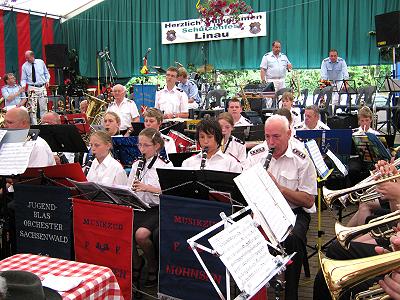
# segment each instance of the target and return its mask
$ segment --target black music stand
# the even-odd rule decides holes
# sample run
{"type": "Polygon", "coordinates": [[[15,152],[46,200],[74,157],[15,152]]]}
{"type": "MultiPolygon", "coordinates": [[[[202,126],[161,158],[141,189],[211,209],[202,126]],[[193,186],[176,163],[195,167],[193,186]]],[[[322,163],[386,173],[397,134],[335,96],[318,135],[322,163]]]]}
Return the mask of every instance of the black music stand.
{"type": "MultiPolygon", "coordinates": [[[[339,104],[340,106],[340,101],[341,95],[347,95],[346,107],[350,113],[352,110],[352,100],[351,95],[357,95],[358,91],[356,87],[355,80],[338,80],[334,82],[334,87],[336,87],[337,88],[333,90],[333,92],[337,92],[339,95],[339,104]]],[[[335,114],[334,110],[332,113],[335,114]]]]}
{"type": "Polygon", "coordinates": [[[40,130],[39,136],[45,140],[49,145],[53,152],[88,152],[88,150],[76,126],[72,125],[32,125],[31,128],[40,130]]]}
{"type": "Polygon", "coordinates": [[[392,78],[388,75],[382,77],[377,77],[376,79],[378,88],[376,89],[380,92],[388,92],[388,98],[386,103],[384,107],[377,107],[378,110],[386,110],[386,121],[378,123],[382,124],[378,130],[380,130],[386,123],[387,129],[387,133],[391,135],[391,127],[393,126],[395,132],[399,130],[395,124],[392,119],[392,114],[393,106],[395,103],[395,93],[400,91],[400,80],[392,78]]]}
{"type": "Polygon", "coordinates": [[[189,152],[173,153],[169,153],[168,156],[169,159],[175,167],[181,167],[184,160],[193,156],[200,152],[201,151],[197,151],[193,152],[189,152]]]}
{"type": "Polygon", "coordinates": [[[159,177],[161,189],[163,194],[179,196],[187,198],[192,198],[204,200],[214,200],[228,202],[235,206],[246,206],[247,204],[243,196],[233,180],[233,179],[240,174],[235,173],[209,170],[189,170],[181,168],[168,169],[164,168],[158,168],[157,173],[159,177]],[[230,198],[220,199],[223,198],[223,193],[230,193],[230,198]],[[215,192],[221,192],[221,198],[216,199],[215,192]]]}

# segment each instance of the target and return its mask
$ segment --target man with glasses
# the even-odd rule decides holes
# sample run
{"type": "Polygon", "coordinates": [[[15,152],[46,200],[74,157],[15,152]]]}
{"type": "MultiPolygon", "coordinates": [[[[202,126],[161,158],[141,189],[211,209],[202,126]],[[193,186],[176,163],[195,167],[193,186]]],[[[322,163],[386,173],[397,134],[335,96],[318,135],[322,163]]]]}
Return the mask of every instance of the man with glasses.
{"type": "Polygon", "coordinates": [[[184,91],[176,87],[177,78],[178,74],[178,69],[174,67],[168,67],[166,75],[166,84],[164,88],[156,93],[155,108],[160,109],[163,113],[165,119],[178,118],[176,117],[184,118],[188,118],[189,115],[188,110],[188,97],[184,91]]]}

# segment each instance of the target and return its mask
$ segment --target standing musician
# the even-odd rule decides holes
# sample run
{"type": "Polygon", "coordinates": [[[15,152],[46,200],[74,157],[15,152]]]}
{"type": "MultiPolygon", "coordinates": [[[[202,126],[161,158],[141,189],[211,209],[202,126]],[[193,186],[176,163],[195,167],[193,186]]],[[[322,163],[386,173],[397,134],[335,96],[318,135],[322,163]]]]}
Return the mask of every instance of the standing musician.
{"type": "Polygon", "coordinates": [[[280,191],[288,202],[293,211],[297,216],[295,225],[292,231],[283,244],[288,253],[298,252],[293,259],[293,263],[287,266],[285,273],[286,286],[285,291],[285,299],[289,300],[294,299],[298,299],[298,286],[303,260],[306,255],[306,235],[308,230],[310,219],[310,215],[304,210],[314,208],[315,195],[317,195],[317,177],[315,169],[311,160],[302,150],[295,147],[290,140],[291,138],[291,132],[287,118],[279,115],[273,115],[265,121],[265,142],[253,148],[248,154],[246,166],[250,167],[259,162],[264,163],[270,148],[275,148],[269,167],[268,172],[280,191]]]}
{"type": "Polygon", "coordinates": [[[318,106],[314,105],[312,105],[305,108],[304,119],[305,120],[298,125],[293,128],[296,130],[329,130],[330,128],[320,120],[320,114],[318,106]]]}
{"type": "Polygon", "coordinates": [[[300,125],[301,121],[301,119],[300,108],[296,107],[293,106],[294,98],[293,93],[289,92],[285,92],[282,96],[281,100],[282,102],[282,106],[283,108],[287,108],[291,113],[292,119],[291,128],[292,130],[295,126],[300,125]]]}
{"type": "MultiPolygon", "coordinates": [[[[25,56],[26,62],[22,65],[21,76],[21,86],[25,88],[28,84],[28,94],[32,97],[38,97],[38,103],[31,103],[32,108],[32,112],[31,116],[32,124],[37,124],[37,119],[36,114],[37,104],[39,104],[40,114],[41,118],[47,110],[47,89],[49,86],[50,75],[45,64],[43,60],[35,58],[33,51],[29,50],[25,52],[25,56]]],[[[37,101],[32,99],[29,101],[37,101]]]]}
{"type": "MultiPolygon", "coordinates": [[[[139,245],[143,252],[148,264],[148,277],[144,287],[151,287],[157,285],[157,274],[158,268],[156,251],[152,239],[152,234],[159,226],[159,204],[160,200],[157,194],[161,194],[161,189],[158,176],[156,170],[158,168],[173,167],[172,163],[159,155],[160,150],[164,147],[164,141],[159,131],[153,128],[146,128],[139,133],[139,147],[142,157],[133,163],[128,182],[128,186],[132,186],[140,199],[152,206],[144,212],[135,211],[134,234],[134,241],[139,245]]],[[[133,248],[133,266],[139,266],[132,269],[132,280],[137,288],[144,265],[144,259],[139,255],[135,246],[133,248]]]]}
{"type": "Polygon", "coordinates": [[[243,110],[241,102],[239,98],[234,97],[229,101],[228,106],[228,111],[232,116],[234,120],[234,126],[248,126],[253,124],[241,114],[243,110]]]}
{"type": "Polygon", "coordinates": [[[134,101],[126,98],[126,89],[122,84],[117,84],[112,88],[112,92],[114,97],[114,101],[110,105],[107,110],[107,112],[114,112],[118,114],[121,120],[120,129],[122,135],[132,126],[130,122],[139,122],[139,113],[136,105],[134,101]]]}
{"type": "Polygon", "coordinates": [[[224,113],[220,113],[218,117],[218,121],[222,130],[223,138],[221,145],[221,150],[223,153],[232,155],[234,157],[242,164],[246,161],[246,147],[245,142],[231,135],[232,131],[234,127],[234,123],[232,115],[228,112],[224,113]]]}
{"type": "MultiPolygon", "coordinates": [[[[163,119],[163,115],[161,111],[159,109],[155,108],[148,108],[143,115],[144,115],[145,120],[144,121],[145,128],[151,128],[155,129],[159,132],[163,119]]],[[[164,146],[167,153],[168,154],[172,153],[176,153],[176,146],[174,140],[170,137],[161,133],[161,137],[163,138],[164,142],[164,146]]]]}
{"type": "Polygon", "coordinates": [[[166,83],[165,87],[161,90],[156,92],[155,107],[162,111],[165,119],[178,118],[176,117],[184,118],[189,118],[188,107],[188,97],[184,91],[176,86],[177,79],[178,75],[178,69],[174,67],[168,67],[166,74],[166,83]]]}
{"type": "Polygon", "coordinates": [[[111,156],[111,151],[112,145],[111,136],[107,132],[103,131],[97,131],[90,136],[90,147],[92,151],[93,156],[91,165],[89,167],[89,171],[85,170],[85,174],[87,171],[87,177],[86,175],[88,181],[106,185],[126,185],[127,181],[127,176],[121,164],[111,156]]]}
{"type": "Polygon", "coordinates": [[[24,95],[25,88],[20,86],[16,84],[16,79],[13,73],[8,73],[4,75],[4,78],[5,86],[2,87],[1,90],[2,95],[5,100],[5,108],[6,110],[10,108],[24,106],[26,102],[25,93],[24,95]]]}
{"type": "Polygon", "coordinates": [[[178,70],[178,75],[177,79],[179,82],[177,87],[181,89],[187,94],[188,98],[188,108],[191,109],[197,109],[199,106],[201,102],[201,98],[199,94],[198,88],[196,84],[193,80],[189,80],[188,77],[188,73],[186,69],[182,67],[181,66],[178,70]]]}
{"type": "Polygon", "coordinates": [[[290,71],[292,69],[292,65],[285,54],[281,53],[281,45],[280,41],[276,40],[272,44],[272,51],[265,54],[262,59],[260,66],[260,76],[262,82],[270,82],[274,83],[275,91],[277,91],[285,87],[285,83],[286,71],[290,71]]]}
{"type": "Polygon", "coordinates": [[[202,152],[183,161],[182,166],[183,167],[194,169],[200,169],[200,168],[209,170],[224,171],[236,173],[240,173],[242,170],[240,163],[232,155],[223,153],[220,149],[223,137],[221,128],[219,124],[216,120],[203,120],[196,126],[196,139],[200,145],[202,152]]]}

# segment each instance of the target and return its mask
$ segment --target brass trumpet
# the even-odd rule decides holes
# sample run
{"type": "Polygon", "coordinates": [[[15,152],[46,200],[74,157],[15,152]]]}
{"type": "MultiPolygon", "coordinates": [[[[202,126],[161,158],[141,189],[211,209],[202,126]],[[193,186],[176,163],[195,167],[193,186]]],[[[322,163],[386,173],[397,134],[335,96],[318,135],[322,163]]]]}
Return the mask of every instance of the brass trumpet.
{"type": "Polygon", "coordinates": [[[383,289],[378,285],[380,284],[375,284],[367,290],[356,294],[354,298],[354,300],[386,300],[390,299],[390,296],[385,293],[383,289]]]}
{"type": "Polygon", "coordinates": [[[400,220],[400,210],[398,210],[383,216],[370,220],[369,223],[363,225],[352,227],[347,227],[342,225],[337,221],[335,225],[335,230],[336,236],[338,241],[344,248],[349,249],[349,245],[352,240],[357,237],[364,234],[369,232],[373,238],[388,238],[394,233],[394,229],[389,229],[385,231],[382,231],[377,228],[400,220]]]}
{"type": "Polygon", "coordinates": [[[398,174],[377,180],[367,182],[360,184],[358,184],[353,187],[343,189],[339,190],[330,190],[325,187],[323,187],[323,193],[325,202],[327,206],[332,207],[332,204],[341,197],[350,193],[353,193],[353,198],[350,198],[355,202],[361,202],[359,201],[355,201],[357,192],[360,195],[366,193],[367,189],[376,185],[387,181],[391,181],[395,179],[400,177],[400,173],[398,173],[398,174]]]}
{"type": "Polygon", "coordinates": [[[396,251],[376,256],[350,260],[342,260],[327,259],[320,251],[319,255],[319,259],[322,271],[324,275],[327,285],[332,297],[334,300],[339,299],[341,294],[348,289],[361,282],[389,272],[399,267],[400,261],[400,251],[396,251]]]}

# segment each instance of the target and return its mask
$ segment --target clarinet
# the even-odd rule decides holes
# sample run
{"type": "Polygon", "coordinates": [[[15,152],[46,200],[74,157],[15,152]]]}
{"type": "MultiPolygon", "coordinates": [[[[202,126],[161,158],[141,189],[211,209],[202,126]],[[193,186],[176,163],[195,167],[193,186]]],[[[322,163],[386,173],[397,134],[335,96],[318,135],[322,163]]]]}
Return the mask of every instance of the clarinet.
{"type": "Polygon", "coordinates": [[[200,169],[203,170],[204,170],[207,157],[208,149],[208,147],[205,147],[202,151],[202,155],[200,169]]]}
{"type": "Polygon", "coordinates": [[[273,154],[275,150],[275,148],[270,148],[268,154],[264,163],[264,166],[263,166],[266,171],[267,171],[272,158],[273,154]]]}
{"type": "Polygon", "coordinates": [[[85,164],[85,169],[84,174],[86,177],[91,167],[92,163],[95,158],[95,154],[92,154],[89,159],[86,165],[85,164]]]}
{"type": "Polygon", "coordinates": [[[68,164],[69,162],[67,158],[63,152],[57,152],[57,155],[60,159],[61,164],[68,164]]]}
{"type": "Polygon", "coordinates": [[[142,170],[143,171],[145,164],[146,160],[144,156],[140,156],[139,159],[137,168],[134,179],[134,182],[138,180],[139,180],[142,170]]]}

